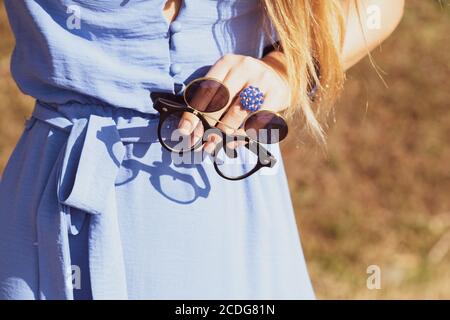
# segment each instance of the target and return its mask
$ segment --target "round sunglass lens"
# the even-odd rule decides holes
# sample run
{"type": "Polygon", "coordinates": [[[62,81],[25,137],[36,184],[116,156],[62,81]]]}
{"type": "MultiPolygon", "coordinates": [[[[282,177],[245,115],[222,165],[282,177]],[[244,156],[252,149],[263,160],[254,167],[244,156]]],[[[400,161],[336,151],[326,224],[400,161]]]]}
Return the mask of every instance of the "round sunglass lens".
{"type": "Polygon", "coordinates": [[[270,144],[277,143],[281,141],[287,136],[288,132],[288,126],[285,120],[280,116],[272,112],[263,110],[255,113],[250,116],[246,121],[244,125],[244,129],[247,135],[252,139],[265,144],[270,144]]]}
{"type": "Polygon", "coordinates": [[[181,152],[190,151],[202,143],[202,141],[204,130],[203,125],[199,118],[193,115],[190,115],[189,124],[183,127],[183,123],[188,120],[183,118],[183,112],[175,112],[164,119],[160,125],[160,133],[163,144],[171,150],[177,152],[181,152]]]}
{"type": "Polygon", "coordinates": [[[219,82],[215,80],[209,79],[202,79],[198,80],[194,80],[186,89],[184,94],[186,102],[189,106],[199,111],[204,112],[210,113],[218,111],[224,108],[228,104],[230,96],[228,89],[224,85],[219,82]]]}

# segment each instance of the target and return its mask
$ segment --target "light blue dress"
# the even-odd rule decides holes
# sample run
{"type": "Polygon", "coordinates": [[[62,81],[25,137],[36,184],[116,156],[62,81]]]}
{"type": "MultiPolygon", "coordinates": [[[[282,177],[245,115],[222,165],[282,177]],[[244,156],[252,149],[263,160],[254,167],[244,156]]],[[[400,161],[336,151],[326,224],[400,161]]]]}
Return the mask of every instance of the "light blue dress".
{"type": "MultiPolygon", "coordinates": [[[[223,54],[230,53],[261,57],[263,48],[275,40],[263,32],[267,20],[258,0],[185,0],[175,21],[169,25],[162,14],[163,0],[4,0],[17,45],[12,58],[12,74],[23,92],[36,98],[36,105],[10,158],[0,183],[0,299],[313,299],[314,295],[305,265],[282,161],[275,168],[263,170],[239,183],[219,178],[208,158],[200,164],[176,164],[157,140],[158,115],[149,96],[151,92],[181,93],[188,81],[204,75],[223,54]]],[[[273,146],[271,150],[281,161],[279,146],[273,146]]]]}

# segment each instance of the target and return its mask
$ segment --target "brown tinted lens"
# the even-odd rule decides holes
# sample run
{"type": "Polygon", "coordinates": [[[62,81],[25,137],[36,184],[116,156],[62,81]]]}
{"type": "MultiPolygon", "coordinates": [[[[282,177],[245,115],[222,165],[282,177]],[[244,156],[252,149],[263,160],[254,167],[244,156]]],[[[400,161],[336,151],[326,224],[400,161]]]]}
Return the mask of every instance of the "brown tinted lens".
{"type": "Polygon", "coordinates": [[[220,110],[226,106],[229,100],[230,95],[228,89],[224,85],[219,82],[215,80],[205,79],[201,79],[199,80],[195,80],[190,84],[189,84],[184,93],[186,102],[189,106],[199,111],[208,113],[215,112],[220,110]]]}
{"type": "Polygon", "coordinates": [[[281,117],[274,113],[267,111],[260,111],[251,115],[245,122],[244,127],[246,133],[250,138],[262,143],[267,144],[277,143],[283,140],[287,136],[288,132],[288,126],[285,120],[281,117]]]}

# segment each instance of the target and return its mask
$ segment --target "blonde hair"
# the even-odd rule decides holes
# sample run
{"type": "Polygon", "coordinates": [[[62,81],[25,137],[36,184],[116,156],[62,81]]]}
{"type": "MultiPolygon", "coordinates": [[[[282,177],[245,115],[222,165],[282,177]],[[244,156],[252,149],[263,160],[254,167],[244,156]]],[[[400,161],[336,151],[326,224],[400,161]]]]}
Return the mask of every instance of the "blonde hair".
{"type": "Polygon", "coordinates": [[[291,89],[291,100],[290,105],[286,112],[288,116],[294,115],[298,109],[303,116],[307,127],[314,137],[325,143],[325,136],[323,127],[320,123],[328,114],[342,87],[345,78],[341,61],[341,54],[344,37],[344,18],[342,5],[340,0],[262,0],[263,7],[272,25],[277,32],[284,55],[288,82],[291,89]],[[308,94],[308,90],[317,84],[317,97],[313,104],[308,94]]]}

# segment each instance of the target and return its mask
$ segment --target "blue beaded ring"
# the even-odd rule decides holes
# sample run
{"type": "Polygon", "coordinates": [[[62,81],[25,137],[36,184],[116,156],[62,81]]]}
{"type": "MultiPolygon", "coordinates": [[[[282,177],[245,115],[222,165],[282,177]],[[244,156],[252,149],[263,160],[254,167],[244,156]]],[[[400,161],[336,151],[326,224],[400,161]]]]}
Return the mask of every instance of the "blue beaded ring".
{"type": "Polygon", "coordinates": [[[264,95],[258,87],[250,86],[249,86],[244,89],[241,92],[239,96],[240,97],[240,101],[242,108],[251,112],[255,112],[255,111],[259,110],[264,102],[264,95]]]}

